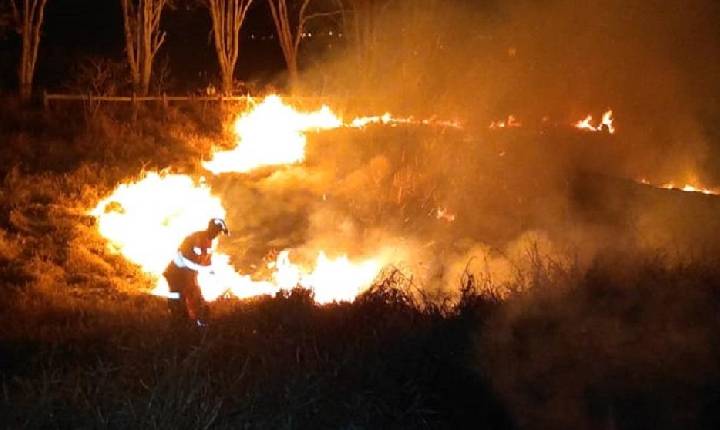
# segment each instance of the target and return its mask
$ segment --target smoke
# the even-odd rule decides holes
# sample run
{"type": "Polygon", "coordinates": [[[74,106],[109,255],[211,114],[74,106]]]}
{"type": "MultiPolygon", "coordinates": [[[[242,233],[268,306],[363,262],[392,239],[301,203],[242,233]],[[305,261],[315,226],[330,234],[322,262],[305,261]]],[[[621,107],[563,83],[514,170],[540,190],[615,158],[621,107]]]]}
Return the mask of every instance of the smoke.
{"type": "Polygon", "coordinates": [[[720,5],[709,0],[652,2],[612,0],[605,2],[558,0],[549,1],[475,2],[423,0],[376,2],[386,6],[376,9],[370,38],[354,45],[351,40],[349,53],[319,64],[305,73],[308,91],[349,96],[349,108],[374,108],[418,115],[436,115],[464,120],[469,126],[484,127],[492,121],[513,114],[528,126],[539,125],[544,117],[554,124],[566,124],[592,113],[597,117],[610,106],[619,120],[621,153],[615,155],[610,166],[626,175],[644,174],[660,181],[680,181],[692,176],[705,182],[717,180],[707,167],[707,158],[716,149],[708,147],[720,115],[717,102],[707,95],[717,92],[720,67],[716,54],[720,45],[715,23],[720,15],[720,5]]]}
{"type": "Polygon", "coordinates": [[[305,164],[242,175],[222,175],[213,180],[213,189],[221,194],[236,234],[225,244],[236,265],[245,271],[259,270],[273,251],[291,248],[298,257],[310,259],[319,251],[361,258],[382,253],[390,263],[405,267],[424,289],[456,294],[464,272],[482,273],[501,289],[529,270],[532,252],[581,269],[590,265],[596,253],[610,249],[634,248],[680,252],[707,240],[704,228],[689,221],[700,216],[709,221],[716,208],[685,195],[682,212],[675,209],[676,197],[609,178],[648,179],[653,183],[698,181],[711,187],[712,126],[707,117],[720,116],[706,95],[717,83],[711,78],[720,68],[713,55],[720,42],[711,25],[720,8],[709,1],[631,2],[550,1],[474,2],[425,0],[377,2],[362,40],[350,38],[348,49],[305,70],[301,92],[334,96],[332,108],[347,117],[391,112],[395,115],[460,120],[463,130],[438,127],[371,127],[325,131],[310,136],[305,164]],[[614,109],[617,134],[579,132],[570,125],[590,112],[598,118],[608,108],[614,109]],[[513,114],[524,126],[511,130],[487,130],[490,122],[513,114]]]}
{"type": "MultiPolygon", "coordinates": [[[[718,184],[714,171],[720,108],[708,95],[717,89],[719,35],[713,33],[720,6],[708,1],[550,1],[478,2],[416,0],[390,3],[374,17],[374,31],[366,44],[305,71],[303,92],[341,97],[344,116],[390,113],[462,120],[463,131],[428,127],[373,127],[327,131],[309,136],[307,163],[263,173],[215,178],[213,188],[227,205],[229,222],[241,234],[224,243],[238,268],[255,269],[270,250],[289,248],[308,260],[320,249],[359,258],[379,254],[411,275],[415,284],[431,297],[456,297],[468,275],[504,297],[556,270],[561,274],[581,274],[568,284],[589,287],[522,296],[503,314],[495,316],[477,343],[492,372],[490,379],[523,426],[586,428],[585,401],[599,404],[601,418],[624,415],[622,391],[645,386],[628,380],[625,374],[640,375],[654,384],[655,350],[668,357],[680,349],[698,351],[700,364],[707,363],[704,343],[676,334],[692,331],[691,310],[705,302],[705,296],[683,300],[684,283],[664,263],[718,255],[718,244],[711,233],[720,227],[720,198],[638,186],[634,181],[644,177],[655,183],[697,181],[708,187],[718,184]],[[608,108],[614,109],[617,135],[581,133],[568,126],[591,112],[597,117],[608,108]],[[524,124],[520,129],[491,131],[487,124],[513,113],[524,124]],[[662,255],[661,267],[634,263],[648,255],[662,255]],[[628,259],[602,263],[609,255],[628,259]],[[658,340],[645,333],[658,328],[658,340]],[[649,273],[635,275],[638,266],[649,273]],[[656,293],[656,278],[663,289],[656,293]]],[[[697,378],[695,367],[676,359],[667,374],[679,369],[697,378]]],[[[541,286],[552,287],[563,280],[556,276],[541,286]]]]}

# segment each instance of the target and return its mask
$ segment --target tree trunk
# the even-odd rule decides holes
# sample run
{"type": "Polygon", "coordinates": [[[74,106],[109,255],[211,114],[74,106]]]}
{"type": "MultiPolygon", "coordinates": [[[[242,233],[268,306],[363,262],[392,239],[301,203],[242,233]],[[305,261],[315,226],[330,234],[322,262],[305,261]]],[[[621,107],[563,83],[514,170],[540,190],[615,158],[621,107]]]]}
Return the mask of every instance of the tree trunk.
{"type": "Polygon", "coordinates": [[[232,95],[233,90],[234,78],[233,76],[234,72],[231,68],[227,67],[221,68],[222,90],[223,94],[228,96],[232,95]]]}
{"type": "Polygon", "coordinates": [[[239,54],[239,49],[240,39],[239,34],[247,12],[253,0],[207,0],[207,6],[211,15],[213,25],[214,43],[216,51],[221,78],[223,95],[232,95],[233,85],[234,80],[233,77],[236,64],[239,54]]]}
{"type": "Polygon", "coordinates": [[[33,75],[30,70],[31,65],[30,50],[30,46],[31,42],[28,32],[23,32],[21,56],[18,72],[19,93],[21,101],[26,102],[31,98],[32,92],[32,85],[33,75]]]}
{"type": "Polygon", "coordinates": [[[121,0],[125,38],[125,48],[132,79],[134,91],[140,95],[146,95],[149,91],[152,74],[152,67],[154,59],[165,38],[165,32],[160,31],[159,25],[161,16],[167,0],[137,0],[137,5],[135,0],[121,0]]]}
{"type": "Polygon", "coordinates": [[[300,0],[300,6],[296,14],[292,14],[292,18],[287,4],[287,0],[268,0],[279,41],[287,67],[288,73],[288,82],[290,91],[294,92],[298,87],[299,80],[298,65],[297,61],[301,38],[304,30],[307,19],[307,11],[311,0],[300,0]]]}
{"type": "Polygon", "coordinates": [[[18,7],[17,0],[10,0],[16,30],[22,37],[21,57],[18,66],[18,75],[19,93],[20,99],[24,102],[29,101],[32,95],[32,88],[39,44],[41,36],[40,30],[41,30],[44,18],[44,9],[48,0],[23,0],[22,5],[22,9],[18,7]]]}
{"type": "Polygon", "coordinates": [[[288,82],[289,88],[291,93],[294,93],[298,88],[299,82],[299,78],[297,62],[297,53],[294,53],[286,59],[286,61],[288,72],[288,82]]]}

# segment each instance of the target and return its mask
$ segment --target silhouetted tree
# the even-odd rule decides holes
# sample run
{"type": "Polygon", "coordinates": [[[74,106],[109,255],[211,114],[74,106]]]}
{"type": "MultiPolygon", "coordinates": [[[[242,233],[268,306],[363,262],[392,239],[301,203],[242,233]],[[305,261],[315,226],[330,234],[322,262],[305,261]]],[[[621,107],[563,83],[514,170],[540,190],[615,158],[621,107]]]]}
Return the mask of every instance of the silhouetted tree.
{"type": "Polygon", "coordinates": [[[233,76],[236,64],[239,55],[240,37],[240,30],[244,22],[248,9],[254,0],[206,0],[206,4],[209,10],[212,19],[214,40],[222,82],[222,90],[224,94],[229,95],[232,93],[233,83],[233,76]]]}
{"type": "Polygon", "coordinates": [[[14,26],[22,40],[21,55],[18,67],[19,93],[21,100],[26,101],[30,99],[32,92],[32,87],[36,63],[39,44],[41,35],[40,32],[44,18],[44,9],[48,0],[10,0],[14,26]]]}
{"type": "Polygon", "coordinates": [[[127,58],[135,91],[142,95],[147,95],[152,74],[153,59],[165,40],[166,33],[160,30],[160,21],[163,10],[168,3],[168,0],[121,0],[123,16],[127,58]]]}
{"type": "Polygon", "coordinates": [[[342,15],[343,11],[342,3],[337,0],[323,2],[326,10],[310,13],[310,4],[321,3],[317,0],[268,0],[279,41],[288,70],[290,89],[296,88],[298,81],[298,55],[302,38],[308,23],[315,18],[328,17],[342,15]],[[332,4],[329,8],[327,3],[332,4]]]}
{"type": "Polygon", "coordinates": [[[273,20],[286,64],[288,72],[289,83],[291,89],[296,87],[298,80],[298,53],[302,36],[309,18],[308,13],[308,7],[313,0],[267,0],[271,10],[273,20]]]}

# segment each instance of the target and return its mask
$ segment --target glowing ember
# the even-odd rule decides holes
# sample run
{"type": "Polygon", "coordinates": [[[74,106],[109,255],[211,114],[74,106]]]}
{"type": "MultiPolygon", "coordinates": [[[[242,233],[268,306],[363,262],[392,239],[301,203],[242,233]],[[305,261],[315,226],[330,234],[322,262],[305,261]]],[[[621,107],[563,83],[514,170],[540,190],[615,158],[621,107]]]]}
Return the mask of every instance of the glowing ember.
{"type": "Polygon", "coordinates": [[[385,115],[379,116],[372,116],[355,118],[350,124],[350,127],[361,128],[371,124],[390,124],[393,120],[392,116],[388,113],[383,114],[385,115]]]}
{"type": "Polygon", "coordinates": [[[514,115],[509,115],[507,120],[500,120],[491,122],[489,129],[508,128],[517,128],[522,126],[522,123],[518,121],[514,115]]]}
{"type": "Polygon", "coordinates": [[[419,120],[412,117],[402,118],[393,117],[390,113],[386,113],[381,116],[374,116],[360,117],[353,119],[350,123],[346,124],[347,127],[360,128],[375,124],[379,124],[393,127],[403,125],[419,125],[443,127],[456,128],[462,128],[460,121],[451,121],[434,118],[419,120]]]}
{"type": "Polygon", "coordinates": [[[316,112],[302,113],[283,103],[279,96],[269,96],[252,110],[237,119],[234,126],[238,139],[238,144],[233,150],[216,152],[211,160],[204,163],[204,167],[216,174],[226,172],[247,172],[259,167],[297,163],[303,161],[305,156],[306,137],[304,133],[311,130],[328,129],[340,127],[342,122],[326,105],[316,112]]]}
{"type": "Polygon", "coordinates": [[[676,185],[673,183],[668,183],[660,186],[660,188],[678,190],[686,192],[697,192],[709,195],[716,195],[720,194],[720,191],[703,188],[688,184],[681,186],[676,185]]]}
{"type": "MultiPolygon", "coordinates": [[[[162,273],[169,262],[173,259],[182,240],[191,232],[205,229],[210,218],[224,216],[225,211],[219,199],[213,196],[206,185],[197,183],[186,175],[163,175],[149,173],[137,182],[119,185],[110,196],[102,200],[89,213],[97,218],[99,232],[107,239],[112,250],[121,254],[155,279],[157,284],[152,294],[167,296],[169,292],[162,273]]],[[[242,298],[265,294],[272,294],[282,289],[289,289],[296,286],[312,289],[318,302],[323,303],[353,299],[360,293],[371,286],[382,267],[378,259],[364,261],[359,263],[351,262],[345,255],[331,260],[321,250],[313,267],[308,269],[291,263],[288,251],[282,251],[274,265],[274,272],[269,280],[254,281],[250,276],[237,273],[226,254],[216,253],[213,257],[213,273],[201,273],[198,278],[203,296],[208,300],[214,300],[226,294],[242,298]]]]}
{"type": "Polygon", "coordinates": [[[436,211],[436,217],[438,220],[442,220],[446,221],[450,223],[454,222],[456,218],[456,215],[450,212],[448,209],[444,208],[438,208],[436,211]]]}
{"type": "Polygon", "coordinates": [[[609,134],[615,134],[615,129],[613,125],[612,110],[609,110],[603,114],[602,119],[599,125],[594,126],[592,122],[592,115],[588,115],[585,119],[578,121],[574,126],[579,129],[596,132],[599,131],[607,130],[609,134]]]}
{"type": "Polygon", "coordinates": [[[704,194],[709,195],[720,195],[720,189],[710,189],[704,188],[700,186],[688,184],[687,183],[683,186],[677,185],[672,182],[660,185],[654,185],[644,177],[637,182],[643,183],[642,184],[664,189],[681,191],[688,192],[695,192],[704,194]]]}

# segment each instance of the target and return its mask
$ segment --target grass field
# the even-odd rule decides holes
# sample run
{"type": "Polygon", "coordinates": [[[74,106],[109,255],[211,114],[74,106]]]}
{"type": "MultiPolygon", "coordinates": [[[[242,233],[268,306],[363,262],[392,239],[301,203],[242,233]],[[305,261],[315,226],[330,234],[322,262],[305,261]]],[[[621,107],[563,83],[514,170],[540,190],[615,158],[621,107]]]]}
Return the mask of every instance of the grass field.
{"type": "Polygon", "coordinates": [[[247,301],[222,300],[213,304],[210,326],[203,330],[171,325],[164,299],[137,293],[152,282],[121,257],[110,254],[85,211],[119,182],[146,170],[192,171],[211,143],[222,139],[221,127],[198,111],[146,112],[146,120],[134,122],[125,113],[79,115],[75,112],[37,113],[4,106],[1,126],[3,179],[0,197],[0,421],[5,428],[312,428],[349,429],[406,428],[565,428],[569,429],[718,428],[720,419],[720,272],[716,255],[709,254],[681,260],[667,258],[660,249],[653,256],[630,249],[599,253],[586,269],[557,264],[540,257],[502,300],[482,275],[465,277],[458,302],[438,303],[406,292],[401,274],[392,273],[353,303],[318,306],[304,289],[247,301]]]}

